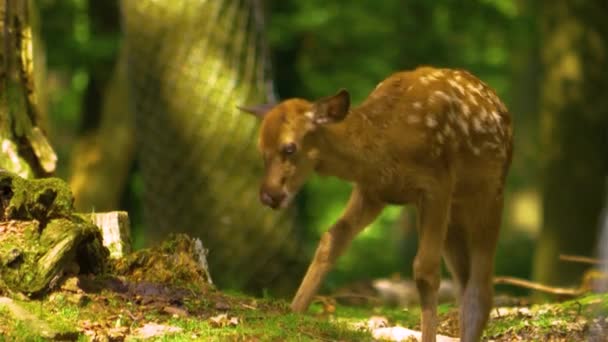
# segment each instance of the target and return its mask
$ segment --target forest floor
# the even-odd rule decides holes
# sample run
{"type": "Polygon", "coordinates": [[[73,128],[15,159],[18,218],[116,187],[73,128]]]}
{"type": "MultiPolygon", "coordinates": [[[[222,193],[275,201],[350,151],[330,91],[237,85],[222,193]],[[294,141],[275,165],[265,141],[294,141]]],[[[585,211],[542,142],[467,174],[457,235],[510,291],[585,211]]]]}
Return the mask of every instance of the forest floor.
{"type": "MultiPolygon", "coordinates": [[[[61,289],[43,300],[30,300],[0,299],[0,335],[10,340],[34,341],[51,339],[62,340],[85,340],[113,341],[151,339],[166,341],[189,341],[193,340],[216,341],[234,340],[239,341],[295,340],[300,341],[352,341],[371,340],[375,338],[399,339],[400,330],[390,329],[396,325],[418,329],[418,310],[391,309],[379,307],[357,307],[314,305],[306,316],[290,313],[286,301],[254,298],[212,290],[200,291],[167,287],[150,283],[128,284],[116,279],[97,280],[97,285],[104,283],[104,289],[92,289],[89,278],[72,278],[61,289]]],[[[608,296],[593,295],[566,302],[528,307],[495,309],[483,340],[504,341],[582,341],[586,340],[605,341],[608,324],[607,314],[608,296]]],[[[439,332],[444,335],[453,336],[457,334],[457,308],[448,305],[440,307],[440,321],[439,332]]]]}
{"type": "MultiPolygon", "coordinates": [[[[0,340],[34,341],[39,340],[117,341],[146,339],[165,341],[281,341],[285,340],[308,341],[365,341],[382,339],[399,340],[403,329],[394,326],[408,327],[415,330],[419,328],[419,310],[365,306],[355,307],[336,305],[329,299],[318,301],[306,315],[292,314],[286,301],[264,298],[255,298],[233,293],[224,293],[211,287],[201,288],[157,284],[147,281],[133,282],[124,277],[107,277],[80,276],[67,279],[59,289],[39,300],[0,297],[0,340]]],[[[608,330],[608,295],[593,294],[565,302],[533,306],[495,308],[484,336],[484,341],[605,341],[608,330]]],[[[451,305],[442,305],[439,309],[440,318],[439,333],[448,336],[457,336],[457,308],[451,305]]]]}
{"type": "MultiPolygon", "coordinates": [[[[331,341],[409,340],[404,338],[413,332],[404,328],[419,330],[419,309],[414,306],[408,309],[371,305],[347,306],[336,302],[335,297],[320,297],[305,315],[291,313],[287,301],[269,298],[256,298],[236,293],[222,292],[211,285],[201,253],[194,253],[197,249],[196,241],[185,236],[178,236],[156,247],[138,251],[108,262],[102,275],[80,274],[65,277],[52,283],[52,289],[35,299],[6,289],[0,292],[0,341],[42,341],[47,340],[112,341],[156,340],[163,341],[331,341]]],[[[511,300],[511,306],[494,308],[484,336],[484,341],[608,341],[608,294],[590,294],[570,301],[532,306],[511,300]]],[[[458,336],[458,309],[453,305],[440,305],[439,310],[439,333],[444,336],[438,341],[454,341],[449,336],[458,336]]]]}
{"type": "MultiPolygon", "coordinates": [[[[346,306],[337,302],[339,295],[318,298],[306,314],[293,314],[285,300],[252,297],[218,290],[211,283],[206,260],[206,252],[199,240],[179,234],[152,248],[140,250],[115,259],[102,247],[101,236],[83,217],[71,214],[71,196],[66,185],[54,180],[36,180],[29,183],[13,175],[4,173],[0,180],[17,188],[2,191],[5,197],[10,194],[10,202],[3,198],[1,214],[5,216],[0,224],[0,274],[0,341],[123,341],[148,340],[171,341],[341,341],[404,340],[419,328],[419,308],[388,307],[379,305],[346,306]],[[32,187],[24,190],[18,186],[28,186],[32,187]]],[[[497,300],[484,336],[484,341],[608,341],[608,294],[590,294],[567,301],[533,306],[518,300],[497,300]]],[[[453,305],[440,305],[439,310],[439,341],[454,341],[449,336],[458,336],[458,309],[453,305]]]]}

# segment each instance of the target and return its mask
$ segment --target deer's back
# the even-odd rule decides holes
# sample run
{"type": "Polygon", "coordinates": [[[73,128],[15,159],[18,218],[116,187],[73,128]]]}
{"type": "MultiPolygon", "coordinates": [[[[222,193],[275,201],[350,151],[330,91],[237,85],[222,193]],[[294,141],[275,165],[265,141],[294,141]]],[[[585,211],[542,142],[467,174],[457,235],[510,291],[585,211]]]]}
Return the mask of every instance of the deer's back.
{"type": "Polygon", "coordinates": [[[512,131],[510,113],[491,88],[469,73],[463,70],[441,69],[422,67],[413,71],[396,73],[380,83],[364,103],[356,110],[361,117],[361,125],[373,126],[376,134],[373,140],[378,141],[389,165],[385,167],[395,174],[406,174],[405,178],[418,177],[422,179],[406,179],[401,181],[412,184],[423,182],[446,169],[453,173],[456,181],[455,195],[462,195],[491,187],[501,188],[510,162],[512,150],[512,131]]]}

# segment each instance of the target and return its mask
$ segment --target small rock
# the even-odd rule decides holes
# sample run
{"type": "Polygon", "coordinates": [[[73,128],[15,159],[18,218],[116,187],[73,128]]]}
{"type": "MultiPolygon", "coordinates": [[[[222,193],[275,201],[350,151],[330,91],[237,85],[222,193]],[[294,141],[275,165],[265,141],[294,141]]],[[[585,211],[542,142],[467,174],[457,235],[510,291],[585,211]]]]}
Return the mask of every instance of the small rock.
{"type": "Polygon", "coordinates": [[[66,279],[65,280],[61,286],[61,290],[77,293],[81,293],[83,291],[82,290],[79,285],[79,281],[78,277],[70,277],[66,279]]]}
{"type": "Polygon", "coordinates": [[[214,316],[210,318],[209,317],[209,322],[212,326],[217,327],[235,326],[239,324],[239,319],[236,317],[230,317],[226,314],[219,314],[221,315],[214,316]]]}
{"type": "Polygon", "coordinates": [[[182,308],[177,307],[173,306],[166,306],[162,308],[164,312],[174,316],[182,317],[186,317],[190,315],[189,314],[188,311],[182,308]]]}
{"type": "MultiPolygon", "coordinates": [[[[421,332],[409,329],[402,327],[397,326],[393,327],[389,327],[374,329],[372,332],[372,336],[376,339],[391,341],[410,341],[412,340],[417,341],[421,341],[421,332]]],[[[446,336],[442,335],[436,335],[436,342],[456,342],[460,339],[446,336]]]]}
{"type": "Polygon", "coordinates": [[[220,301],[221,302],[216,302],[215,307],[215,309],[224,311],[230,309],[230,305],[228,303],[220,301]]]}
{"type": "Polygon", "coordinates": [[[148,323],[143,326],[135,330],[135,334],[138,338],[142,338],[146,339],[149,338],[156,337],[172,333],[177,333],[182,331],[183,329],[179,327],[164,325],[153,323],[148,323]]]}

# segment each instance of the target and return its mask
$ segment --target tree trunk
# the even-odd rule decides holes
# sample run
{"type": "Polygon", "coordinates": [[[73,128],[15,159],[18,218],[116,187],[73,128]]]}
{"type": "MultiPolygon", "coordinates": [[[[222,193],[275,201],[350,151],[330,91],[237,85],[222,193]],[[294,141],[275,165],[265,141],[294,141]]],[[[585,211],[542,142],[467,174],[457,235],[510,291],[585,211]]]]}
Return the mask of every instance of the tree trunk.
{"type": "Polygon", "coordinates": [[[44,92],[42,91],[44,70],[43,60],[39,46],[38,24],[35,5],[35,1],[1,0],[0,6],[0,61],[0,142],[2,151],[0,155],[0,167],[26,177],[49,175],[55,170],[57,158],[43,131],[43,120],[46,109],[44,92]]]}
{"type": "Polygon", "coordinates": [[[598,222],[605,189],[608,160],[607,130],[608,126],[608,54],[608,26],[606,22],[608,3],[604,0],[577,1],[573,0],[545,0],[541,9],[542,43],[541,53],[544,70],[541,106],[542,185],[543,205],[543,226],[537,248],[534,267],[534,279],[546,284],[563,286],[580,283],[584,265],[562,262],[557,259],[560,253],[592,256],[595,250],[598,233],[598,222]]]}
{"type": "Polygon", "coordinates": [[[210,268],[216,282],[222,286],[243,287],[251,289],[277,289],[281,280],[288,284],[282,290],[291,292],[303,267],[292,211],[273,212],[262,207],[257,197],[262,164],[255,146],[258,123],[254,118],[239,112],[235,106],[267,102],[269,98],[267,65],[260,14],[259,0],[228,0],[206,1],[191,0],[137,1],[122,0],[122,5],[128,61],[129,92],[136,123],[138,159],[143,185],[143,204],[147,244],[154,243],[166,237],[169,233],[184,232],[201,239],[209,251],[210,268]]]}
{"type": "MultiPolygon", "coordinates": [[[[135,145],[133,115],[128,106],[126,67],[126,57],[123,50],[118,57],[112,54],[94,59],[94,64],[89,67],[90,80],[85,93],[79,136],[70,159],[70,185],[73,191],[77,210],[85,212],[96,211],[110,211],[119,208],[134,158],[135,145]]],[[[88,0],[88,13],[92,34],[99,39],[119,36],[120,26],[118,0],[100,1],[88,0]]]]}
{"type": "Polygon", "coordinates": [[[128,105],[126,65],[125,53],[121,53],[111,79],[103,84],[102,91],[97,91],[97,95],[103,98],[99,111],[97,122],[83,131],[74,149],[74,155],[71,159],[71,168],[70,185],[74,193],[76,210],[84,212],[97,211],[110,211],[119,208],[120,203],[134,158],[135,151],[134,122],[133,114],[128,105]]]}

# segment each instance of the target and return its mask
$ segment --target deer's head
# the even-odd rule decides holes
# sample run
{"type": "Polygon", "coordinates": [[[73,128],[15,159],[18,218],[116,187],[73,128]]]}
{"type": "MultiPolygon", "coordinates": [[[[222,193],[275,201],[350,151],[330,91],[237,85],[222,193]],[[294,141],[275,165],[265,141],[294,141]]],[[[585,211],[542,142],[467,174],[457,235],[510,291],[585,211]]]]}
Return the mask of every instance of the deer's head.
{"type": "Polygon", "coordinates": [[[254,115],[262,120],[259,136],[258,147],[264,160],[265,174],[260,189],[260,199],[262,203],[274,209],[287,206],[291,200],[312,173],[320,158],[319,144],[321,143],[316,132],[323,126],[342,121],[347,115],[350,105],[350,98],[347,91],[341,90],[335,95],[312,102],[296,98],[286,100],[276,105],[264,105],[248,107],[239,107],[239,109],[254,115]]]}

